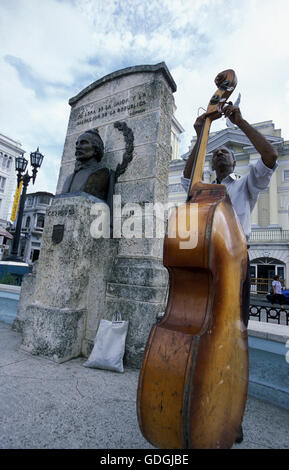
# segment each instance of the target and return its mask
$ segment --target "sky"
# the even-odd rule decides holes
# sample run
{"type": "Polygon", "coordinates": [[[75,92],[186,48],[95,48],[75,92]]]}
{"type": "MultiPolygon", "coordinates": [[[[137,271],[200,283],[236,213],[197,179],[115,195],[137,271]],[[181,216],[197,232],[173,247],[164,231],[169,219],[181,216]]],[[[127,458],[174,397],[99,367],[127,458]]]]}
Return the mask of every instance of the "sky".
{"type": "MultiPolygon", "coordinates": [[[[70,110],[68,100],[94,81],[116,70],[135,65],[166,63],[177,85],[177,91],[174,95],[177,108],[176,116],[185,130],[181,137],[180,154],[186,153],[194,133],[193,125],[201,107],[206,108],[209,100],[215,89],[214,78],[222,70],[233,68],[238,76],[238,86],[231,98],[233,102],[241,92],[240,106],[243,117],[250,123],[272,120],[284,139],[289,141],[289,63],[288,30],[289,0],[65,0],[0,0],[0,133],[21,142],[26,158],[38,147],[45,157],[34,186],[30,191],[47,191],[55,193],[70,110]]],[[[212,132],[226,127],[224,118],[212,123],[212,132]]]]}

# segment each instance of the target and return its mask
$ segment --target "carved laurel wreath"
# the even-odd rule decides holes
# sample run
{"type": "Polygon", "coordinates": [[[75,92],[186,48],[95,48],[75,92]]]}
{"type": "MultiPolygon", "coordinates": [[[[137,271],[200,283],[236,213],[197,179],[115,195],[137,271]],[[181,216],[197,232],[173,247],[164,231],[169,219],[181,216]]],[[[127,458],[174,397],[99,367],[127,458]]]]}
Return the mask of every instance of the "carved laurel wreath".
{"type": "Polygon", "coordinates": [[[114,127],[118,129],[119,131],[123,133],[125,142],[125,151],[123,155],[123,159],[121,165],[120,163],[117,165],[115,177],[116,177],[116,181],[120,175],[124,173],[128,165],[132,160],[133,156],[134,144],[134,136],[132,130],[128,127],[126,123],[118,121],[114,123],[114,127]]]}

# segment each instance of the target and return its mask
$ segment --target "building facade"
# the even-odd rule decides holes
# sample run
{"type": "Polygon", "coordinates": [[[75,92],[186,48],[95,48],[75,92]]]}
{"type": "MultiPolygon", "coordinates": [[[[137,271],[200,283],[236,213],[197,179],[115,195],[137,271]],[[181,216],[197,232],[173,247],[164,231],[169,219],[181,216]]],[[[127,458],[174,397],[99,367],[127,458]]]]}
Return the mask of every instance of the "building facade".
{"type": "Polygon", "coordinates": [[[23,261],[31,265],[35,261],[38,259],[41,247],[43,230],[45,221],[45,214],[47,209],[50,205],[54,196],[52,193],[44,192],[34,192],[26,195],[21,232],[21,237],[19,245],[19,254],[23,259],[23,261]]]}
{"type": "Polygon", "coordinates": [[[0,260],[2,260],[5,253],[7,253],[9,249],[9,245],[8,240],[12,238],[5,230],[10,224],[9,220],[10,218],[17,182],[17,178],[15,168],[15,158],[22,155],[26,152],[22,148],[21,143],[2,134],[0,134],[0,260]]]}
{"type": "Polygon", "coordinates": [[[0,133],[0,225],[6,228],[8,222],[10,217],[13,201],[14,194],[16,189],[17,179],[15,168],[15,158],[19,156],[23,156],[25,152],[21,147],[21,143],[10,138],[0,133]]]}
{"type": "MultiPolygon", "coordinates": [[[[269,187],[260,193],[258,200],[251,217],[252,225],[252,231],[249,242],[250,247],[249,252],[251,267],[251,274],[252,292],[267,293],[270,285],[267,279],[272,279],[275,274],[279,273],[285,287],[289,288],[289,160],[289,141],[285,141],[281,136],[281,129],[275,129],[273,121],[267,121],[254,124],[253,125],[274,147],[278,155],[278,167],[271,179],[269,187]]],[[[215,177],[210,165],[213,151],[223,145],[233,150],[236,160],[235,172],[241,176],[247,173],[250,166],[255,164],[260,156],[242,131],[235,126],[216,132],[210,133],[207,148],[207,152],[203,175],[203,181],[210,184],[215,177]]],[[[191,142],[189,151],[177,160],[172,160],[170,167],[169,186],[169,202],[184,202],[186,195],[181,184],[180,179],[185,163],[195,143],[196,137],[191,142]]]]}

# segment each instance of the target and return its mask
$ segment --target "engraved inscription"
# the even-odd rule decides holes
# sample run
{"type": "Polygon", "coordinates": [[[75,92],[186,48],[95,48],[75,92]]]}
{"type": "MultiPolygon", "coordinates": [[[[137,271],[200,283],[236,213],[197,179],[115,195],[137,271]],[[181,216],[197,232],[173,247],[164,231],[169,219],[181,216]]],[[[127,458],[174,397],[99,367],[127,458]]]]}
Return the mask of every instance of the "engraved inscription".
{"type": "Polygon", "coordinates": [[[75,214],[75,211],[73,206],[72,208],[71,208],[48,210],[47,213],[48,216],[62,216],[60,217],[67,216],[71,216],[75,214]]]}
{"type": "Polygon", "coordinates": [[[118,98],[116,97],[101,106],[96,103],[91,104],[81,108],[76,111],[77,113],[74,117],[75,122],[76,126],[78,126],[102,119],[113,118],[122,113],[127,112],[129,116],[141,113],[145,111],[147,102],[146,99],[146,92],[139,92],[134,95],[130,97],[122,98],[118,98]]]}

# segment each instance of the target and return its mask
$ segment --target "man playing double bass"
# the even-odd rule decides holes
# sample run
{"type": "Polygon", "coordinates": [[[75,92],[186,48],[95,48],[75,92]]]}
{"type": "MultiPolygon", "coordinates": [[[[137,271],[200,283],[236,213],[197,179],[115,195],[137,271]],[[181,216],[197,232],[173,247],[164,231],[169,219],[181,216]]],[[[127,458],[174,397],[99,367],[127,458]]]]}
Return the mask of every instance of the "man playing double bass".
{"type": "MultiPolygon", "coordinates": [[[[229,105],[223,108],[224,115],[246,135],[261,157],[254,166],[250,166],[249,173],[239,178],[234,172],[236,161],[233,152],[224,146],[217,149],[213,152],[212,161],[212,168],[216,174],[216,180],[213,182],[225,185],[233,207],[238,217],[248,242],[251,230],[251,223],[250,216],[257,201],[259,193],[269,185],[270,179],[277,167],[277,155],[271,144],[266,140],[264,136],[251,126],[242,116],[239,108],[233,105],[229,105]]],[[[184,188],[187,192],[190,183],[190,179],[196,152],[206,114],[204,114],[198,117],[194,125],[197,135],[197,141],[186,163],[183,175],[181,179],[184,188]]],[[[243,320],[246,327],[248,325],[249,313],[250,289],[250,266],[248,261],[246,279],[243,286],[243,320]]],[[[236,441],[240,443],[243,439],[242,428],[236,441]]]]}

